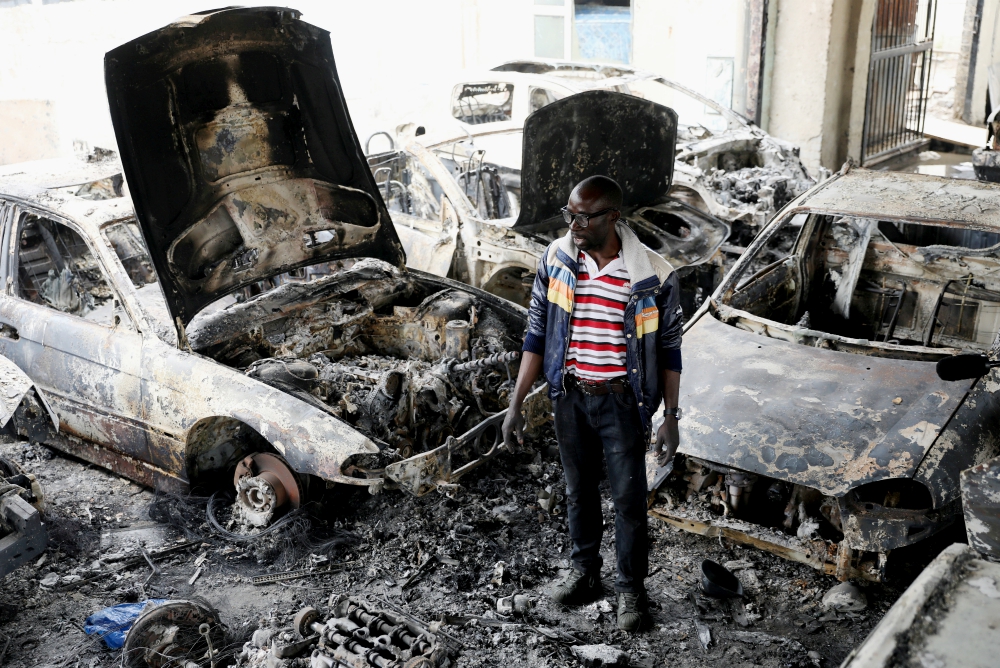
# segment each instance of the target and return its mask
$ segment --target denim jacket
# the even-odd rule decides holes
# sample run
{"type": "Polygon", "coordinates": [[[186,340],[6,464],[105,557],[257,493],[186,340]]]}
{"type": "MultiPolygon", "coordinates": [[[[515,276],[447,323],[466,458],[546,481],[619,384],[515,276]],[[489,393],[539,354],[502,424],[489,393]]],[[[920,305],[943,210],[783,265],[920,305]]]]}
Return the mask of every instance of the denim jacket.
{"type": "MultiPolygon", "coordinates": [[[[642,244],[630,228],[619,221],[616,230],[622,245],[622,256],[631,281],[630,297],[625,310],[626,359],[627,375],[638,404],[638,410],[646,430],[651,429],[651,419],[662,398],[661,370],[681,371],[682,311],[679,302],[679,285],[677,277],[669,263],[642,244]]],[[[528,326],[522,350],[543,355],[543,368],[552,400],[565,395],[564,376],[578,267],[579,251],[568,234],[549,245],[539,262],[531,296],[528,326]]]]}

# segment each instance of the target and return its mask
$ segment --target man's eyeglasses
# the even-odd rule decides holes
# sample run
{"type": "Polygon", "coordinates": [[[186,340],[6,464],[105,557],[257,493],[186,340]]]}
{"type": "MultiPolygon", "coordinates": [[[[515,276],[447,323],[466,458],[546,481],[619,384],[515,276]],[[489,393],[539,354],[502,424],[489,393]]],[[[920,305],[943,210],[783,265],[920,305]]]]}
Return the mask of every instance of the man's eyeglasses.
{"type": "Polygon", "coordinates": [[[561,211],[564,219],[567,225],[571,225],[575,222],[579,228],[584,229],[588,227],[592,218],[599,217],[613,211],[619,210],[613,207],[589,214],[581,213],[574,213],[569,211],[567,207],[562,207],[561,211]]]}

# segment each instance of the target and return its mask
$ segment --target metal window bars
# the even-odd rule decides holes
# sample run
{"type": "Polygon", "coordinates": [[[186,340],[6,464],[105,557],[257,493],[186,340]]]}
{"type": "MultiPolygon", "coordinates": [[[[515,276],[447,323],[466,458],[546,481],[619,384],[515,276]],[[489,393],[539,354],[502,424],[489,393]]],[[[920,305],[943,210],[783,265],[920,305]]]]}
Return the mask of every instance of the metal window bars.
{"type": "Polygon", "coordinates": [[[872,45],[869,69],[861,154],[861,165],[869,166],[909,150],[924,141],[923,132],[929,89],[937,0],[878,0],[872,31],[872,45]]]}

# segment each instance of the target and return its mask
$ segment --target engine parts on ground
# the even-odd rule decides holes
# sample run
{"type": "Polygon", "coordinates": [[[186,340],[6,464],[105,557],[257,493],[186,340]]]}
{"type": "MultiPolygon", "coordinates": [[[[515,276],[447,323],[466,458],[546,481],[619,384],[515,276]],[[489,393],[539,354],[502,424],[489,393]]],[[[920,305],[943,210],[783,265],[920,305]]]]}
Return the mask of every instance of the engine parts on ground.
{"type": "Polygon", "coordinates": [[[701,565],[702,577],[702,589],[706,594],[715,598],[740,598],[744,595],[742,584],[736,576],[723,566],[709,559],[704,559],[701,565]]]}
{"type": "Polygon", "coordinates": [[[149,607],[135,620],[125,639],[122,664],[126,668],[215,668],[225,645],[227,628],[220,622],[218,614],[207,604],[198,601],[175,600],[149,607]]]}
{"type": "Polygon", "coordinates": [[[19,466],[11,460],[0,458],[0,578],[41,555],[48,543],[47,531],[42,521],[43,497],[41,489],[34,475],[28,474],[19,466]]]}
{"type": "Polygon", "coordinates": [[[342,595],[331,597],[328,613],[324,614],[314,607],[303,607],[290,621],[290,628],[258,630],[244,647],[237,664],[249,668],[257,668],[286,665],[285,660],[297,659],[296,665],[307,665],[301,662],[308,656],[310,668],[443,668],[451,665],[450,648],[428,629],[409,618],[374,607],[365,602],[342,595]]]}
{"type": "Polygon", "coordinates": [[[94,635],[101,639],[108,648],[114,650],[121,649],[124,645],[126,637],[135,620],[145,611],[150,608],[165,603],[166,599],[150,599],[137,603],[124,603],[108,607],[94,613],[86,618],[84,624],[84,632],[88,635],[94,635]]]}

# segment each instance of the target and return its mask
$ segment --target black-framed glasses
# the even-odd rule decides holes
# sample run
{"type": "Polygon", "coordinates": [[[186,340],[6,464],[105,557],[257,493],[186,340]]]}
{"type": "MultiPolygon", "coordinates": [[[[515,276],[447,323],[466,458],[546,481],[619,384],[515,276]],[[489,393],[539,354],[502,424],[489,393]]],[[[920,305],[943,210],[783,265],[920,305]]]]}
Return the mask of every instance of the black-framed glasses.
{"type": "Polygon", "coordinates": [[[561,210],[564,220],[567,225],[571,225],[575,221],[579,228],[584,229],[588,227],[592,218],[599,217],[613,211],[618,211],[617,208],[612,207],[596,212],[588,214],[584,213],[574,213],[569,211],[567,207],[562,207],[561,210]]]}

